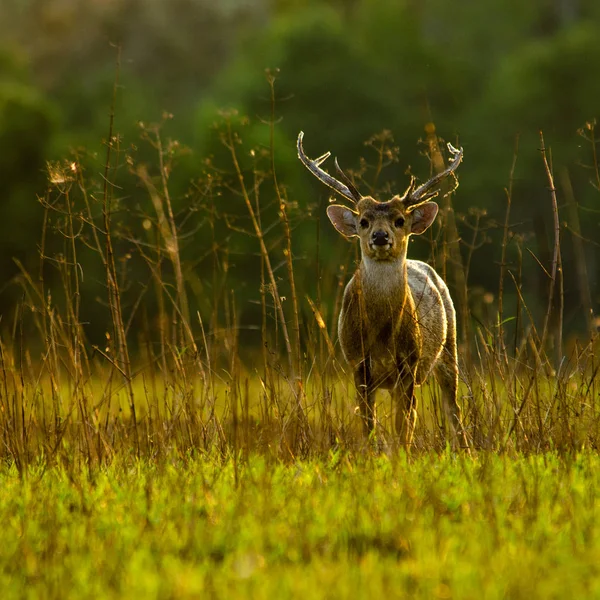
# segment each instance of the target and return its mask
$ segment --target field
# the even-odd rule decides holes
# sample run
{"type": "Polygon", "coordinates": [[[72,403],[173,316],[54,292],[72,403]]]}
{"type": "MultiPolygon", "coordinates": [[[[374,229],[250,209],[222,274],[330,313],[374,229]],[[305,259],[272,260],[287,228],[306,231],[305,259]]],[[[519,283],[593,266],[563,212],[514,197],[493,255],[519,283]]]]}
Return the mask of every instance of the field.
{"type": "Polygon", "coordinates": [[[205,455],[173,458],[158,465],[147,461],[119,462],[93,472],[75,472],[63,467],[33,468],[21,479],[14,469],[3,469],[1,476],[0,514],[3,524],[0,583],[4,598],[134,598],[370,598],[374,597],[447,598],[586,598],[600,595],[598,502],[599,460],[594,452],[560,458],[554,453],[531,457],[483,455],[467,459],[447,453],[416,456],[354,456],[332,453],[326,458],[285,464],[256,456],[237,464],[233,458],[205,455]]]}
{"type": "MultiPolygon", "coordinates": [[[[525,598],[600,597],[598,512],[600,428],[598,334],[584,268],[577,273],[583,316],[571,330],[566,329],[560,217],[552,171],[540,136],[546,216],[555,226],[542,261],[531,249],[528,237],[511,224],[513,169],[508,175],[504,218],[488,222],[485,211],[453,212],[454,185],[441,185],[439,217],[419,247],[451,287],[459,319],[460,401],[466,444],[452,450],[436,383],[418,389],[418,419],[412,447],[406,452],[394,432],[393,408],[386,393],[379,394],[373,435],[364,436],[351,374],[340,353],[336,331],[342,291],[357,258],[356,247],[323,235],[325,203],[300,206],[276,175],[274,76],[268,74],[273,112],[265,128],[269,142],[250,147],[241,141],[248,119],[225,113],[215,129],[222,153],[203,161],[198,178],[183,187],[173,174],[189,154],[164,134],[165,123],[140,127],[145,149],[124,146],[111,121],[101,154],[78,150],[67,160],[47,164],[47,192],[38,198],[43,216],[38,266],[19,265],[18,298],[0,323],[0,516],[3,526],[0,565],[1,598],[356,598],[525,598]],[[469,286],[469,271],[492,231],[498,243],[493,253],[498,278],[494,293],[469,286]],[[540,266],[545,295],[533,294],[530,273],[540,266]]],[[[390,132],[384,130],[366,143],[376,158],[351,174],[358,185],[377,184],[381,169],[399,160],[390,132]]],[[[445,165],[445,146],[430,123],[424,144],[432,165],[445,165]]],[[[581,258],[584,241],[571,214],[572,250],[581,258]]],[[[390,193],[389,180],[378,192],[390,193]]]]}

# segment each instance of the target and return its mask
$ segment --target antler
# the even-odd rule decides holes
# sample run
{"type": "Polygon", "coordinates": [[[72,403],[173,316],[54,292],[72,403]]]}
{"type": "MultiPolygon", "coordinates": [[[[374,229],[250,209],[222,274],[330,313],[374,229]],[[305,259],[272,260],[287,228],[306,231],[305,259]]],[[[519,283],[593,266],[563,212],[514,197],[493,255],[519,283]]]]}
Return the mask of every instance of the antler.
{"type": "Polygon", "coordinates": [[[451,143],[447,144],[448,149],[453,156],[453,160],[449,167],[439,173],[417,188],[413,190],[414,184],[414,178],[411,179],[411,183],[403,198],[404,206],[411,207],[415,207],[426,202],[432,198],[438,195],[439,191],[429,191],[441,181],[453,173],[458,167],[463,157],[463,148],[457,149],[453,147],[451,143]]]}
{"type": "Polygon", "coordinates": [[[309,170],[314,175],[321,181],[353,203],[358,202],[361,198],[360,193],[341,169],[336,158],[335,161],[336,169],[343,182],[339,181],[319,167],[332,153],[328,152],[313,160],[309,159],[304,152],[302,142],[304,134],[301,130],[298,136],[297,144],[298,156],[301,161],[309,170]]]}

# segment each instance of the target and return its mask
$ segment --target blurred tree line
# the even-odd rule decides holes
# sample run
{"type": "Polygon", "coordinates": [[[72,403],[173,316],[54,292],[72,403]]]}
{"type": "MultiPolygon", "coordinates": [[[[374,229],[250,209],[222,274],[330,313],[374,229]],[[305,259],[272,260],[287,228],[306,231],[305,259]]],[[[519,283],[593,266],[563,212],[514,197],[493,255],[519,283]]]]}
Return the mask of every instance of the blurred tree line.
{"type": "MultiPolygon", "coordinates": [[[[593,122],[600,114],[600,80],[595,73],[600,61],[600,4],[595,0],[468,0],[456,3],[443,0],[117,0],[4,0],[0,6],[0,170],[3,186],[0,207],[0,271],[3,277],[0,311],[6,312],[18,294],[12,282],[19,271],[12,257],[35,271],[43,213],[35,197],[45,195],[47,184],[46,162],[77,152],[92,173],[101,171],[115,69],[116,44],[123,48],[114,127],[138,161],[153,161],[152,148],[140,141],[140,124],[159,122],[165,110],[173,115],[162,133],[188,147],[171,175],[173,202],[179,212],[192,205],[202,173],[234,178],[230,154],[222,144],[223,110],[235,109],[238,114],[241,168],[256,169],[256,148],[269,148],[273,104],[264,69],[274,69],[275,163],[281,190],[289,201],[299,277],[314,287],[314,238],[319,227],[320,261],[334,274],[348,250],[321,219],[328,192],[311,179],[296,159],[295,142],[298,131],[305,130],[305,151],[315,157],[330,149],[350,171],[361,176],[363,193],[375,189],[401,192],[408,183],[408,167],[422,180],[431,173],[422,142],[427,124],[433,124],[442,137],[465,148],[465,160],[459,174],[461,186],[453,201],[458,216],[468,221],[471,207],[482,209],[484,238],[489,238],[470,263],[469,287],[496,294],[507,187],[512,186],[512,230],[547,268],[552,240],[552,214],[540,148],[539,130],[543,130],[557,183],[563,232],[563,269],[565,274],[566,328],[583,328],[582,293],[576,274],[581,255],[572,245],[573,215],[580,216],[576,234],[583,244],[593,308],[599,303],[597,244],[598,218],[598,186],[593,122]],[[369,166],[377,157],[366,141],[385,129],[392,132],[398,151],[382,176],[369,166]],[[510,174],[518,139],[518,154],[512,180],[510,174]]],[[[247,301],[257,299],[256,239],[234,233],[247,216],[239,196],[221,187],[215,210],[232,216],[209,226],[206,214],[197,219],[198,234],[187,239],[181,250],[196,270],[189,283],[205,290],[201,272],[210,266],[210,235],[229,240],[228,275],[248,323],[256,322],[256,312],[247,301]]],[[[151,201],[138,176],[119,175],[130,220],[151,201]]],[[[519,265],[532,296],[543,291],[547,279],[536,259],[519,265]]],[[[276,190],[270,185],[265,202],[276,219],[276,190]]],[[[128,279],[142,279],[142,267],[130,262],[128,279]]],[[[91,262],[85,285],[101,280],[91,262]]],[[[413,247],[413,256],[429,252],[421,242],[413,247]]],[[[523,248],[509,248],[509,261],[515,261],[523,248]]],[[[90,323],[95,308],[87,307],[90,323]]]]}

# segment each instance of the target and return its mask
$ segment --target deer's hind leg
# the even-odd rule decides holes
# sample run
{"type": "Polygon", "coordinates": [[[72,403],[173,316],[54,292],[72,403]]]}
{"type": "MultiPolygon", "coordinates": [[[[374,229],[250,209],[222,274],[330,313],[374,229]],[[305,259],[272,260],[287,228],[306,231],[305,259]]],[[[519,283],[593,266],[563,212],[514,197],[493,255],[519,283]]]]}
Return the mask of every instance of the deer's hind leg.
{"type": "Polygon", "coordinates": [[[460,407],[457,400],[458,388],[458,370],[457,351],[455,338],[452,336],[447,339],[442,352],[434,368],[434,373],[442,392],[442,400],[445,416],[451,432],[452,440],[452,444],[454,448],[462,446],[468,448],[468,440],[462,424],[460,407]]]}

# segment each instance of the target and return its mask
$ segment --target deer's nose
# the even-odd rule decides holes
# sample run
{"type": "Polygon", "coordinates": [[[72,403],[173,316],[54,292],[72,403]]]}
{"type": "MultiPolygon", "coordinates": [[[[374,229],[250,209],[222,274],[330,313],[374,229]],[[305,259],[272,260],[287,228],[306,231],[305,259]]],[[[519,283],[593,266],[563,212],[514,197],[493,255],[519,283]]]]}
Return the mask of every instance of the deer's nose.
{"type": "Polygon", "coordinates": [[[372,233],[372,242],[374,245],[381,246],[387,245],[389,242],[389,234],[382,230],[377,230],[372,233]]]}

